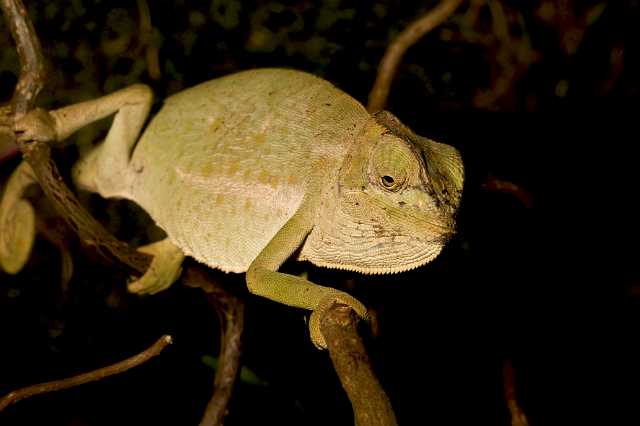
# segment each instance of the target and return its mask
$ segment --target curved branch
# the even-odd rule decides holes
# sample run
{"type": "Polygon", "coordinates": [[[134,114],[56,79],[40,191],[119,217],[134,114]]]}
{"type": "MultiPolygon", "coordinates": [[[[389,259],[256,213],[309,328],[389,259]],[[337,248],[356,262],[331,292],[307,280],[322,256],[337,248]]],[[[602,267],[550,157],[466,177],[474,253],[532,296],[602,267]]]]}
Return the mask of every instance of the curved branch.
{"type": "Polygon", "coordinates": [[[244,302],[226,290],[224,285],[201,266],[197,265],[188,267],[183,275],[182,281],[185,286],[201,288],[206,294],[210,303],[214,308],[220,320],[221,336],[221,346],[218,365],[213,385],[213,392],[199,426],[215,426],[222,425],[224,418],[227,413],[227,408],[240,367],[241,339],[244,323],[244,302]]]}
{"type": "Polygon", "coordinates": [[[526,416],[518,404],[516,396],[516,387],[513,366],[511,361],[507,359],[503,363],[503,376],[504,394],[511,417],[511,426],[528,426],[528,421],[526,416]]]}
{"type": "Polygon", "coordinates": [[[17,47],[21,65],[20,76],[12,100],[14,111],[19,114],[24,114],[32,107],[38,94],[42,88],[46,78],[44,62],[39,41],[25,8],[21,0],[1,0],[0,5],[17,47]]]}
{"type": "Polygon", "coordinates": [[[371,113],[375,113],[383,109],[386,103],[390,89],[391,84],[401,60],[406,50],[414,44],[422,37],[446,20],[456,9],[463,0],[442,0],[438,5],[422,17],[415,21],[404,30],[400,34],[387,48],[379,66],[375,82],[369,96],[367,110],[371,113]]]}
{"type": "Polygon", "coordinates": [[[534,201],[533,195],[523,187],[513,182],[492,176],[488,176],[481,184],[482,189],[491,192],[503,193],[513,195],[525,208],[532,208],[534,201]]]}
{"type": "Polygon", "coordinates": [[[351,402],[354,413],[355,422],[356,426],[394,426],[398,424],[389,400],[372,370],[369,358],[356,329],[359,318],[355,312],[348,306],[336,303],[329,309],[321,320],[321,331],[327,342],[328,350],[336,371],[345,390],[351,402]]]}
{"type": "Polygon", "coordinates": [[[143,363],[156,356],[168,345],[172,343],[172,338],[168,335],[164,335],[159,339],[153,345],[144,351],[129,358],[112,365],[65,379],[33,385],[11,392],[0,399],[0,411],[21,400],[36,395],[67,389],[94,381],[100,380],[106,377],[124,372],[143,363]]]}

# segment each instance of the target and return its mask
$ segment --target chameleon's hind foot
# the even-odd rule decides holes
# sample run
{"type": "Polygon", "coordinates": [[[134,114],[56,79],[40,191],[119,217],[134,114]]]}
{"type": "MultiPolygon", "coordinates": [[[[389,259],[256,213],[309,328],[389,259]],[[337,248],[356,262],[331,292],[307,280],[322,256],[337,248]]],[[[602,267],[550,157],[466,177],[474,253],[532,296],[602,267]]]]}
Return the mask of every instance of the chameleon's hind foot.
{"type": "Polygon", "coordinates": [[[28,260],[34,243],[36,230],[34,209],[27,200],[21,198],[28,186],[36,182],[32,169],[26,162],[22,162],[14,171],[8,181],[0,203],[0,265],[5,272],[12,274],[20,272],[28,260]]]}
{"type": "Polygon", "coordinates": [[[138,279],[128,284],[128,290],[133,293],[141,294],[154,294],[168,288],[171,284],[177,280],[181,272],[181,266],[184,259],[184,253],[167,238],[163,240],[137,248],[140,251],[154,256],[146,272],[138,279]]]}
{"type": "Polygon", "coordinates": [[[325,297],[311,314],[309,321],[310,336],[313,343],[318,349],[326,349],[327,347],[326,341],[320,330],[320,321],[326,312],[334,303],[345,304],[352,308],[361,318],[366,319],[367,317],[367,311],[365,306],[355,298],[346,293],[335,290],[325,297]]]}

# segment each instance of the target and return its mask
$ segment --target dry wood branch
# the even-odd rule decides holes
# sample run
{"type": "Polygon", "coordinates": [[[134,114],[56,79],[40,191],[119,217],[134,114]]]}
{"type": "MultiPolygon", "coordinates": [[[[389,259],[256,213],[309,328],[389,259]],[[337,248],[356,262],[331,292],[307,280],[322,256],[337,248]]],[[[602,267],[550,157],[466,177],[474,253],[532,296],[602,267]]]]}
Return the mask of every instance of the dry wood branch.
{"type": "Polygon", "coordinates": [[[81,204],[65,184],[59,172],[55,163],[51,158],[49,145],[38,142],[33,142],[22,149],[23,157],[31,166],[37,179],[45,194],[52,203],[57,212],[63,217],[78,236],[85,246],[91,247],[106,260],[112,264],[121,267],[125,265],[134,272],[142,273],[146,270],[150,260],[149,256],[132,248],[127,244],[118,240],[103,227],[81,204]]]}
{"type": "Polygon", "coordinates": [[[327,312],[321,320],[321,330],[326,340],[330,356],[333,362],[334,367],[351,402],[354,413],[355,424],[359,426],[387,426],[398,425],[389,400],[372,370],[369,358],[356,329],[358,317],[350,307],[335,303],[327,312]]]}
{"type": "Polygon", "coordinates": [[[387,48],[379,66],[375,82],[369,96],[367,110],[372,113],[382,110],[386,103],[390,89],[391,84],[402,58],[407,49],[417,42],[418,40],[443,22],[453,13],[463,0],[442,0],[438,5],[421,18],[415,21],[400,34],[387,48]]]}
{"type": "Polygon", "coordinates": [[[218,365],[213,385],[213,393],[199,426],[213,426],[222,425],[227,412],[227,408],[240,367],[241,339],[244,323],[244,302],[226,290],[222,284],[200,266],[190,266],[183,275],[183,283],[188,286],[201,288],[207,295],[210,303],[214,308],[220,320],[221,336],[221,346],[218,365]]]}
{"type": "Polygon", "coordinates": [[[526,416],[522,411],[517,403],[514,373],[512,364],[510,360],[505,360],[503,364],[503,375],[504,391],[505,397],[511,416],[511,422],[512,426],[528,426],[528,421],[526,416]]]}
{"type": "Polygon", "coordinates": [[[0,4],[6,20],[16,44],[21,64],[21,72],[12,100],[14,111],[19,114],[24,114],[32,107],[38,94],[44,85],[45,77],[45,69],[40,44],[23,3],[19,0],[1,0],[0,4]]]}
{"type": "Polygon", "coordinates": [[[509,181],[491,176],[488,176],[482,184],[482,188],[487,191],[501,193],[509,194],[515,197],[525,208],[533,208],[533,197],[531,193],[526,190],[521,186],[509,181]]]}
{"type": "Polygon", "coordinates": [[[139,19],[139,38],[137,46],[133,50],[135,56],[139,55],[142,51],[144,49],[147,72],[150,78],[154,80],[158,80],[162,77],[159,61],[159,53],[158,48],[152,40],[153,28],[149,6],[146,0],[137,0],[139,19]]]}
{"type": "Polygon", "coordinates": [[[19,152],[17,147],[15,144],[15,136],[12,129],[13,125],[13,112],[11,103],[10,103],[0,105],[0,165],[13,157],[19,152]]]}
{"type": "Polygon", "coordinates": [[[168,345],[172,343],[172,338],[168,335],[164,335],[150,347],[142,352],[118,363],[89,372],[65,379],[38,384],[30,386],[11,392],[0,399],[0,411],[17,402],[23,399],[40,394],[58,391],[66,389],[102,379],[106,377],[124,372],[145,362],[159,354],[168,345]]]}

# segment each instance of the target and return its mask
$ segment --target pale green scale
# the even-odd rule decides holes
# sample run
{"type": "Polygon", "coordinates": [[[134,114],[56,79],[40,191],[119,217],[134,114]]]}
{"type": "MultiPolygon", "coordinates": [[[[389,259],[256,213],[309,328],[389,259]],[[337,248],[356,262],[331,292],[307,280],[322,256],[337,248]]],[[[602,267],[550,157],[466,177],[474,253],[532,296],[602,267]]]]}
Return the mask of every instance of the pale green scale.
{"type": "Polygon", "coordinates": [[[130,197],[143,207],[176,244],[187,254],[208,265],[226,271],[243,272],[298,208],[309,188],[308,181],[315,169],[323,168],[322,176],[337,176],[327,168],[338,169],[346,151],[369,116],[362,105],[327,82],[311,75],[296,71],[268,69],[249,71],[214,80],[194,87],[169,98],[147,128],[134,150],[130,169],[134,176],[130,197]]]}

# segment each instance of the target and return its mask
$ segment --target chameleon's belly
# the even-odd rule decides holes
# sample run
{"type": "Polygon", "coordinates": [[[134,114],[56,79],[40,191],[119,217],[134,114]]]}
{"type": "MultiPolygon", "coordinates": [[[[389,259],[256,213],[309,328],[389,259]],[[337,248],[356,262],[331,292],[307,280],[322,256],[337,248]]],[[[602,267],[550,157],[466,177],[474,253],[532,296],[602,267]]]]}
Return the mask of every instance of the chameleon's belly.
{"type": "Polygon", "coordinates": [[[264,70],[244,73],[206,83],[170,98],[148,127],[133,153],[130,170],[135,174],[131,198],[142,206],[168,235],[185,253],[206,264],[226,271],[244,272],[254,259],[299,207],[307,190],[309,177],[321,163],[331,165],[326,171],[328,177],[338,166],[352,135],[368,115],[361,105],[329,84],[310,75],[291,71],[264,70]]]}
{"type": "Polygon", "coordinates": [[[165,189],[170,189],[171,197],[163,196],[153,201],[146,197],[140,197],[142,206],[167,233],[170,239],[188,255],[210,266],[230,272],[244,272],[255,258],[277,232],[296,211],[304,197],[303,182],[296,175],[284,176],[259,169],[243,168],[232,165],[213,166],[211,173],[189,172],[177,166],[174,173],[168,172],[166,176],[157,176],[165,189]],[[291,182],[287,185],[278,184],[285,179],[291,182]],[[160,198],[166,201],[161,205],[157,204],[160,198]]]}

